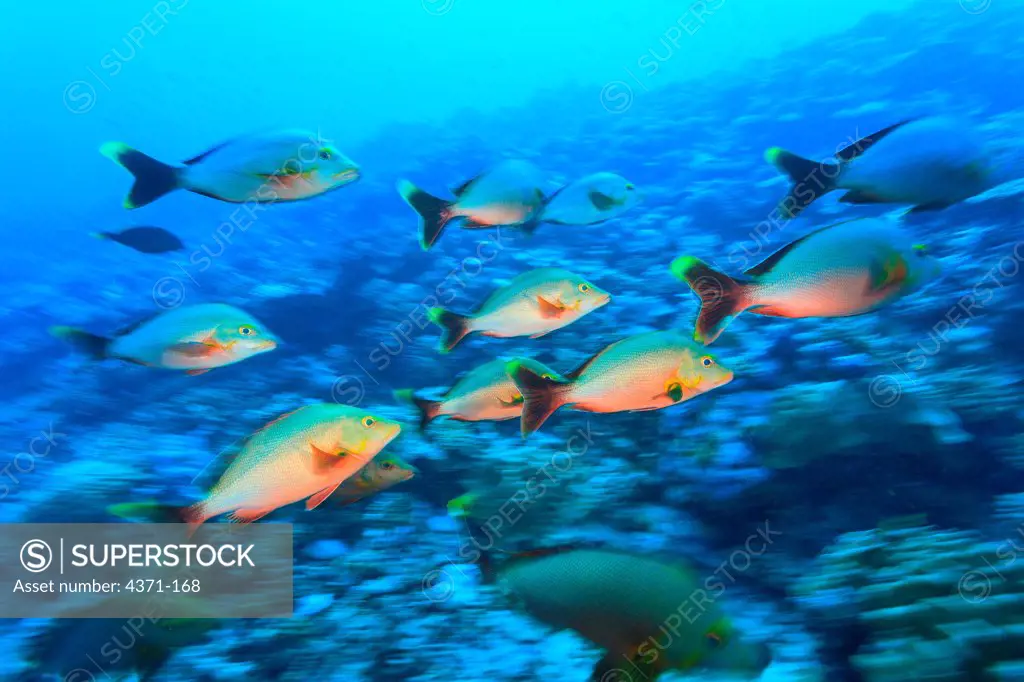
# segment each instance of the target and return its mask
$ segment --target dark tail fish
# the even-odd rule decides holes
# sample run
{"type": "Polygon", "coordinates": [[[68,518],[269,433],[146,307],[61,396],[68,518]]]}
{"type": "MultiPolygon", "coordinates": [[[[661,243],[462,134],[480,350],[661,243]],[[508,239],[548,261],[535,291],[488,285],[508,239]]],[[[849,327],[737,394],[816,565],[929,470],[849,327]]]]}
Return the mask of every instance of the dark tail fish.
{"type": "Polygon", "coordinates": [[[395,398],[412,404],[420,412],[419,429],[422,431],[435,419],[440,415],[441,409],[441,401],[430,400],[416,396],[412,389],[401,389],[393,392],[395,398]]]}
{"type": "Polygon", "coordinates": [[[873,145],[890,133],[916,119],[909,119],[888,127],[854,142],[836,153],[833,161],[813,161],[778,147],[769,148],[765,154],[766,160],[791,179],[794,184],[777,208],[782,215],[791,219],[796,217],[808,206],[822,196],[836,189],[842,166],[861,155],[873,145]]]}
{"type": "Polygon", "coordinates": [[[408,181],[403,180],[398,183],[398,190],[403,199],[418,213],[421,219],[420,232],[420,239],[422,250],[429,250],[440,237],[445,227],[452,218],[451,209],[453,203],[434,196],[417,187],[408,181]]]}
{"type": "Polygon", "coordinates": [[[69,343],[95,360],[102,360],[108,357],[107,350],[111,342],[110,338],[97,335],[75,328],[67,326],[55,326],[50,328],[51,335],[69,343]]]}
{"type": "Polygon", "coordinates": [[[168,193],[181,187],[181,174],[179,168],[162,162],[119,142],[109,142],[102,145],[100,149],[101,153],[128,170],[135,177],[135,181],[123,205],[127,209],[135,209],[150,203],[168,193]]]}
{"type": "Polygon", "coordinates": [[[571,378],[553,378],[539,374],[528,367],[519,360],[513,360],[506,365],[506,370],[524,398],[521,420],[521,433],[524,438],[538,430],[545,421],[557,410],[570,402],[567,398],[568,388],[572,383],[571,378]]]}
{"type": "Polygon", "coordinates": [[[436,306],[428,311],[428,316],[430,320],[441,327],[443,331],[440,343],[440,349],[442,353],[448,353],[466,336],[471,332],[469,326],[472,317],[452,312],[436,306]]]}
{"type": "Polygon", "coordinates": [[[719,336],[733,318],[749,306],[748,288],[751,283],[736,279],[714,269],[699,259],[689,256],[683,256],[674,260],[671,265],[671,270],[674,275],[688,284],[701,300],[701,305],[694,333],[694,340],[703,344],[710,344],[719,336]]]}

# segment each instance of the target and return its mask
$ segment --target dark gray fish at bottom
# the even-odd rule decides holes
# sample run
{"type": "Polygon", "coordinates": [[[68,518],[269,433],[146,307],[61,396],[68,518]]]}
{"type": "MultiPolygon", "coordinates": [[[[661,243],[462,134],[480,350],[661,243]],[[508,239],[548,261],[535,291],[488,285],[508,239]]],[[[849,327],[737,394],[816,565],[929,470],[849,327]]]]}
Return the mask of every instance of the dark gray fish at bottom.
{"type": "Polygon", "coordinates": [[[93,233],[94,237],[119,243],[142,253],[155,254],[183,250],[186,246],[177,236],[167,230],[157,227],[142,226],[129,228],[118,232],[101,232],[93,233]]]}

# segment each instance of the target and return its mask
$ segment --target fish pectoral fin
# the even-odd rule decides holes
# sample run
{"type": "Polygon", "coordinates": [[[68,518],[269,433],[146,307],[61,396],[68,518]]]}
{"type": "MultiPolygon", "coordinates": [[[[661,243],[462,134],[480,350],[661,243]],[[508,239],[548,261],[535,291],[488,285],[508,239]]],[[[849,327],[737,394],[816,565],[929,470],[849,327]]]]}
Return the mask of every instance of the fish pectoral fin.
{"type": "Polygon", "coordinates": [[[222,350],[222,346],[214,342],[202,342],[186,342],[171,345],[167,350],[186,357],[197,358],[209,357],[222,350]]]}
{"type": "Polygon", "coordinates": [[[506,400],[502,398],[498,398],[499,403],[506,407],[512,407],[524,404],[524,399],[521,394],[511,398],[510,400],[506,400]]]}
{"type": "Polygon", "coordinates": [[[206,373],[210,371],[209,369],[191,369],[184,372],[190,376],[197,376],[206,373]]]}
{"type": "Polygon", "coordinates": [[[557,318],[564,314],[566,307],[561,301],[552,302],[542,296],[538,295],[536,298],[540,311],[542,317],[547,318],[557,318]]]}
{"type": "Polygon", "coordinates": [[[885,260],[876,260],[871,266],[871,281],[868,291],[876,293],[892,287],[898,286],[906,280],[908,272],[907,264],[901,255],[893,254],[885,260]]]}
{"type": "Polygon", "coordinates": [[[670,383],[666,389],[666,395],[674,402],[678,402],[682,400],[683,396],[683,386],[679,383],[670,383]]]}
{"type": "Polygon", "coordinates": [[[612,197],[599,191],[592,191],[588,193],[588,197],[593,206],[600,211],[606,211],[617,204],[616,200],[612,197]]]}
{"type": "Polygon", "coordinates": [[[314,509],[324,502],[341,484],[339,483],[323,489],[312,496],[306,501],[305,507],[307,511],[314,509]]]}
{"type": "Polygon", "coordinates": [[[331,470],[344,460],[347,453],[343,451],[336,453],[331,453],[320,449],[315,445],[310,443],[312,459],[312,468],[315,474],[322,474],[331,470]]]}
{"type": "Polygon", "coordinates": [[[228,519],[231,523],[246,524],[254,522],[264,517],[272,510],[266,509],[243,509],[236,510],[227,516],[228,519]]]}

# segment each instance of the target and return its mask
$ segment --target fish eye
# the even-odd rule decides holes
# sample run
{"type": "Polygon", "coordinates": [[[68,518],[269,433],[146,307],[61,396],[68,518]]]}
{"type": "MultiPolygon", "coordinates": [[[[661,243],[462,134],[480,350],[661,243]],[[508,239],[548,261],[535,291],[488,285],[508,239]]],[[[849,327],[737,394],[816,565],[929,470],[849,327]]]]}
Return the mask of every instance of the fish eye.
{"type": "Polygon", "coordinates": [[[708,632],[705,636],[705,639],[709,648],[716,649],[722,646],[723,642],[722,637],[716,633],[712,632],[708,632]]]}
{"type": "Polygon", "coordinates": [[[362,425],[366,428],[372,427],[376,422],[374,418],[370,416],[365,416],[361,421],[362,425]]]}
{"type": "Polygon", "coordinates": [[[709,368],[715,365],[715,360],[710,356],[704,356],[699,360],[704,368],[709,368]]]}
{"type": "Polygon", "coordinates": [[[589,292],[591,288],[587,283],[581,283],[578,285],[578,289],[581,293],[585,293],[584,294],[589,292]]]}
{"type": "Polygon", "coordinates": [[[325,147],[320,149],[318,153],[318,158],[327,161],[331,160],[332,156],[330,149],[325,147]]]}
{"type": "Polygon", "coordinates": [[[238,330],[239,335],[248,336],[254,334],[255,332],[253,328],[248,326],[241,326],[238,330]]]}
{"type": "Polygon", "coordinates": [[[380,468],[383,470],[389,470],[393,469],[395,465],[391,462],[390,461],[386,461],[382,463],[380,468]]]}

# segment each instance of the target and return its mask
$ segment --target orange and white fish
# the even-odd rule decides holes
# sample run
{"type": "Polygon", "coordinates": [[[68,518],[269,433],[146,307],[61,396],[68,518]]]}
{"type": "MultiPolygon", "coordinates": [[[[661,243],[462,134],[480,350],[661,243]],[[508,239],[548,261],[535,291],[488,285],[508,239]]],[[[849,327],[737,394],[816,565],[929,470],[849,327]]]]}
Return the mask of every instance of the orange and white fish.
{"type": "Polygon", "coordinates": [[[885,219],[866,218],[843,222],[819,229],[783,247],[759,264],[747,270],[742,277],[731,277],[690,256],[678,257],[671,265],[672,272],[687,283],[702,300],[693,339],[705,344],[713,342],[735,316],[745,311],[758,315],[791,318],[824,317],[844,317],[867,313],[924,287],[940,275],[940,263],[921,245],[915,245],[907,234],[885,219]]]}
{"type": "Polygon", "coordinates": [[[401,196],[421,217],[420,238],[422,249],[427,250],[437,241],[448,224],[458,219],[464,229],[477,229],[495,226],[517,226],[531,223],[538,217],[544,205],[549,188],[540,169],[527,161],[513,159],[504,161],[453,189],[454,201],[435,197],[406,180],[400,181],[397,188],[401,196]]]}
{"type": "Polygon", "coordinates": [[[317,133],[303,130],[284,130],[244,135],[219,144],[179,165],[166,164],[120,142],[109,142],[102,145],[100,152],[133,174],[136,180],[123,204],[125,208],[134,209],[145,205],[176,189],[182,189],[230,203],[292,201],[310,198],[347,185],[359,179],[361,170],[355,163],[317,133]]]}
{"type": "Polygon", "coordinates": [[[339,404],[315,404],[300,408],[275,419],[250,436],[227,469],[203,500],[182,511],[182,518],[194,528],[211,518],[230,511],[230,521],[244,523],[256,521],[277,508],[305,499],[307,511],[316,508],[347,480],[366,466],[401,430],[399,423],[378,417],[362,409],[339,404]]]}
{"type": "Polygon", "coordinates": [[[539,268],[517,275],[506,285],[493,292],[474,313],[467,315],[455,313],[441,308],[432,308],[428,313],[430,319],[444,329],[440,344],[442,353],[450,352],[467,334],[477,332],[486,336],[504,338],[526,336],[536,338],[568,325],[608,303],[612,299],[610,294],[576,274],[560,268],[539,268]]]}
{"type": "Polygon", "coordinates": [[[537,430],[552,413],[564,405],[579,411],[598,413],[657,410],[688,400],[730,382],[734,373],[720,364],[716,358],[675,330],[642,333],[613,343],[586,361],[574,371],[561,377],[543,377],[518,360],[510,362],[507,369],[524,397],[521,431],[524,437],[537,430]]]}
{"type": "Polygon", "coordinates": [[[214,303],[183,306],[154,314],[119,331],[109,338],[69,327],[61,326],[50,328],[51,335],[67,341],[97,360],[118,359],[151,367],[185,371],[193,375],[238,362],[258,354],[276,349],[279,339],[247,312],[226,304],[214,303]]]}

